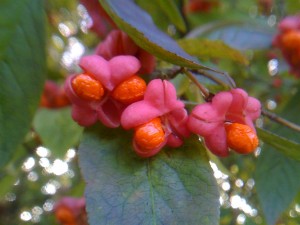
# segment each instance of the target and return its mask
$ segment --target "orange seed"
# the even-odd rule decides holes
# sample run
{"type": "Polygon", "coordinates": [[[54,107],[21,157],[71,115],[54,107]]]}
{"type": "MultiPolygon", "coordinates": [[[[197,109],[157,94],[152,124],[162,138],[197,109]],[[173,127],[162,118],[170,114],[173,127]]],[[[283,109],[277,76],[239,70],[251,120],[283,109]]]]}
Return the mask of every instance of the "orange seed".
{"type": "Polygon", "coordinates": [[[237,123],[233,123],[231,124],[226,124],[225,127],[227,135],[227,143],[230,148],[235,151],[242,154],[245,154],[253,152],[258,146],[259,143],[258,138],[256,134],[249,126],[242,124],[237,123]]]}
{"type": "Polygon", "coordinates": [[[160,118],[156,118],[145,124],[139,126],[135,128],[134,139],[135,143],[141,148],[141,150],[146,152],[151,150],[157,147],[165,141],[165,134],[163,129],[162,126],[160,118]]]}
{"type": "Polygon", "coordinates": [[[61,206],[63,207],[59,207],[55,212],[55,215],[58,221],[63,224],[76,224],[76,219],[73,214],[69,208],[65,207],[61,206]]]}
{"type": "Polygon", "coordinates": [[[289,31],[283,34],[282,37],[282,41],[281,39],[284,48],[289,51],[296,51],[294,50],[299,49],[300,41],[300,32],[298,31],[292,30],[294,31],[289,31]]]}
{"type": "Polygon", "coordinates": [[[112,93],[112,97],[118,101],[124,104],[130,104],[137,101],[142,100],[143,97],[146,89],[146,83],[143,79],[136,75],[134,75],[129,78],[121,83],[114,89],[112,93]]]}
{"type": "Polygon", "coordinates": [[[299,64],[300,58],[300,32],[297,30],[291,30],[293,31],[288,31],[282,34],[281,42],[283,50],[288,58],[289,63],[293,65],[293,66],[297,66],[299,64]]]}
{"type": "Polygon", "coordinates": [[[95,79],[91,76],[87,74],[78,74],[72,81],[72,86],[76,94],[83,99],[92,101],[93,100],[100,100],[104,94],[104,90],[103,85],[99,81],[95,79]]]}

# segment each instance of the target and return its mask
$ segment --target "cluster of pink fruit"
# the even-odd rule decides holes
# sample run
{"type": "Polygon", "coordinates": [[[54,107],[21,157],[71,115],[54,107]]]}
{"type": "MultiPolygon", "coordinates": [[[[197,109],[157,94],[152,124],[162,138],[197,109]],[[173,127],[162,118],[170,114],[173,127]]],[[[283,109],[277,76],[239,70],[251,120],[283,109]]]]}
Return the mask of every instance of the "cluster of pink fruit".
{"type": "Polygon", "coordinates": [[[258,141],[253,123],[260,115],[261,106],[259,101],[254,98],[248,96],[246,92],[241,89],[236,89],[216,94],[211,101],[197,106],[188,114],[183,102],[177,99],[175,86],[168,80],[154,79],[147,84],[138,74],[144,74],[151,73],[155,67],[154,57],[140,48],[123,32],[116,30],[111,32],[103,42],[97,48],[95,54],[82,57],[79,64],[83,71],[82,73],[69,76],[65,83],[65,91],[72,104],[72,118],[83,126],[89,126],[99,121],[106,126],[112,128],[121,126],[125,129],[134,129],[133,146],[137,154],[142,157],[150,157],[156,154],[166,145],[173,147],[177,147],[183,144],[184,139],[189,137],[190,131],[204,138],[206,146],[215,154],[219,156],[227,156],[230,148],[241,153],[250,153],[258,146],[258,141]]]}

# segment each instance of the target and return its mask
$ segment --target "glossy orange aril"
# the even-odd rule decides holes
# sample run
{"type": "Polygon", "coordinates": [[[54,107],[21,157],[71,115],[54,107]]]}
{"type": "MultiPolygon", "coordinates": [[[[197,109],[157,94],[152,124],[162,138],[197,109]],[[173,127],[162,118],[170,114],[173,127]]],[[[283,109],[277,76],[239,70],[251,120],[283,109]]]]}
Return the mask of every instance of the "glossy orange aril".
{"type": "Polygon", "coordinates": [[[293,65],[298,65],[300,60],[300,31],[288,31],[282,35],[282,37],[281,41],[283,49],[285,52],[285,54],[288,54],[289,60],[289,62],[293,65]]]}
{"type": "Polygon", "coordinates": [[[60,207],[55,211],[55,215],[58,221],[62,224],[67,225],[72,224],[76,224],[76,217],[75,219],[74,215],[70,209],[66,207],[60,207]]]}
{"type": "Polygon", "coordinates": [[[245,154],[253,152],[258,146],[259,143],[258,138],[255,132],[249,126],[242,124],[237,123],[234,123],[230,124],[225,124],[225,127],[227,135],[227,143],[229,147],[230,148],[235,151],[242,154],[245,154]]]}
{"type": "Polygon", "coordinates": [[[99,81],[95,79],[91,76],[87,74],[78,74],[72,81],[72,85],[73,89],[78,96],[83,99],[91,101],[94,100],[100,100],[104,94],[104,90],[103,85],[99,81]]]}
{"type": "Polygon", "coordinates": [[[139,126],[135,128],[134,139],[135,143],[138,145],[141,150],[146,152],[156,148],[160,146],[165,140],[165,132],[164,132],[160,118],[156,118],[145,124],[139,126]]]}
{"type": "Polygon", "coordinates": [[[124,104],[130,104],[137,101],[142,100],[146,89],[146,83],[143,79],[138,76],[134,75],[129,78],[118,85],[113,91],[111,95],[114,99],[124,104]]]}
{"type": "Polygon", "coordinates": [[[289,51],[293,51],[299,49],[300,43],[300,31],[298,31],[292,30],[294,31],[289,31],[283,34],[282,37],[281,41],[284,48],[289,51]]]}

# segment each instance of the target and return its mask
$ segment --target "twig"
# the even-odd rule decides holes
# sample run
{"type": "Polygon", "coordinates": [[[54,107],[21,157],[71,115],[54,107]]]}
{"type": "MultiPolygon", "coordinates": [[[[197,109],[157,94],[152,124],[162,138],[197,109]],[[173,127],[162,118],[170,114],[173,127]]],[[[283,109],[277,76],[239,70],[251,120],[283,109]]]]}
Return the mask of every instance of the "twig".
{"type": "MultiPolygon", "coordinates": [[[[225,77],[228,81],[229,82],[229,86],[232,88],[236,88],[236,85],[234,81],[231,77],[227,72],[217,72],[220,74],[224,76],[225,76],[225,77]]],[[[207,77],[215,77],[209,73],[205,70],[203,70],[199,69],[198,72],[199,73],[207,77]]],[[[224,85],[224,84],[221,80],[220,82],[224,85]]]]}
{"type": "Polygon", "coordinates": [[[217,84],[218,84],[226,88],[227,87],[229,87],[227,86],[231,87],[231,85],[228,85],[223,82],[223,81],[208,73],[201,73],[197,70],[190,70],[195,73],[196,73],[196,75],[204,76],[205,77],[211,80],[217,84]]]}
{"type": "Polygon", "coordinates": [[[175,67],[175,68],[171,70],[168,74],[169,79],[170,78],[173,78],[177,76],[178,74],[183,72],[184,70],[184,68],[182,67],[175,67]]]}
{"type": "Polygon", "coordinates": [[[183,68],[183,71],[186,75],[200,90],[203,96],[206,100],[210,98],[211,96],[209,92],[197,79],[190,71],[185,68],[183,68]]]}
{"type": "Polygon", "coordinates": [[[287,127],[296,131],[300,132],[300,126],[285,119],[279,116],[264,109],[262,109],[262,115],[266,116],[273,121],[274,121],[283,125],[287,127]]]}
{"type": "Polygon", "coordinates": [[[164,79],[171,79],[175,77],[180,73],[182,73],[183,69],[184,68],[180,67],[175,66],[175,67],[163,70],[159,70],[155,71],[152,75],[156,78],[160,77],[164,79]]]}

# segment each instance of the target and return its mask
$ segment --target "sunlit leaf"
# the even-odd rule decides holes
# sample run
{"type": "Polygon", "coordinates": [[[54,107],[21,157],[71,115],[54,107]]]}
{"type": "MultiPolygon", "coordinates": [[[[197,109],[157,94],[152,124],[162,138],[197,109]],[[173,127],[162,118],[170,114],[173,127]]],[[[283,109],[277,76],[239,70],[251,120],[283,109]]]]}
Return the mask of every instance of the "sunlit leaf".
{"type": "Polygon", "coordinates": [[[44,22],[43,1],[37,0],[24,0],[20,1],[0,0],[0,72],[1,76],[0,89],[0,166],[3,166],[10,158],[12,154],[23,140],[24,136],[29,129],[32,117],[37,107],[44,80],[45,72],[45,53],[44,22]]]}
{"type": "Polygon", "coordinates": [[[37,133],[41,139],[43,146],[49,148],[54,156],[64,156],[64,155],[68,149],[77,146],[82,134],[83,128],[78,125],[71,117],[71,112],[69,107],[55,110],[44,109],[40,109],[35,116],[33,123],[34,128],[37,133]]]}
{"type": "Polygon", "coordinates": [[[230,60],[246,65],[249,63],[248,59],[240,52],[237,50],[227,45],[222,41],[218,40],[213,40],[194,38],[189,38],[185,39],[178,40],[178,44],[188,53],[194,56],[196,56],[202,59],[225,59],[230,60]]]}
{"type": "Polygon", "coordinates": [[[218,189],[210,167],[208,161],[205,150],[195,136],[182,147],[177,149],[168,149],[154,157],[149,159],[140,159],[133,151],[131,144],[131,135],[121,129],[113,129],[94,127],[85,132],[82,142],[79,148],[79,159],[82,172],[87,184],[86,192],[87,208],[90,225],[107,224],[129,224],[133,225],[142,224],[184,224],[219,225],[219,202],[218,189]]]}

